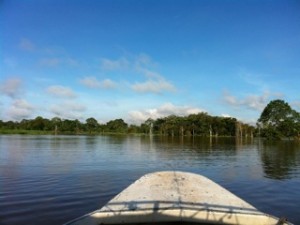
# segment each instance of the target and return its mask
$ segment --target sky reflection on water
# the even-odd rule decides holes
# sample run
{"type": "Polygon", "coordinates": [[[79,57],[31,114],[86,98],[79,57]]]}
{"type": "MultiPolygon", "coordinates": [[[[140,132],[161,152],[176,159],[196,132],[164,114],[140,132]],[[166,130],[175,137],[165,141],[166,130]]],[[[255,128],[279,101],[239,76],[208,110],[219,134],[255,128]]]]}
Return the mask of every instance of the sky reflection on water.
{"type": "Polygon", "coordinates": [[[204,175],[220,184],[259,209],[268,213],[278,216],[285,216],[296,224],[300,222],[300,217],[297,212],[300,201],[300,142],[267,142],[263,140],[253,139],[215,138],[171,137],[103,136],[36,136],[2,135],[0,139],[0,224],[7,225],[14,224],[60,224],[103,206],[107,201],[135,180],[146,173],[161,170],[180,170],[193,172],[204,175]]]}

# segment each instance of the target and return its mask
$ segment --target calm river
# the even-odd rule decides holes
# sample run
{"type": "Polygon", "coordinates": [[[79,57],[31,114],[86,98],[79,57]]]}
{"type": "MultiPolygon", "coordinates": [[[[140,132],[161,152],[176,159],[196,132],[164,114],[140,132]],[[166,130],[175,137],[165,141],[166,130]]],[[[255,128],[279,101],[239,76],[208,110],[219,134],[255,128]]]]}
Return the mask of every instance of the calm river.
{"type": "Polygon", "coordinates": [[[186,137],[154,137],[122,136],[38,136],[0,135],[0,225],[7,225],[40,225],[61,224],[101,207],[109,200],[135,180],[146,173],[161,170],[179,170],[192,172],[204,175],[228,189],[260,210],[278,217],[284,216],[296,224],[300,224],[300,143],[289,141],[274,142],[272,143],[256,139],[237,140],[233,138],[215,138],[209,139],[186,137]]]}

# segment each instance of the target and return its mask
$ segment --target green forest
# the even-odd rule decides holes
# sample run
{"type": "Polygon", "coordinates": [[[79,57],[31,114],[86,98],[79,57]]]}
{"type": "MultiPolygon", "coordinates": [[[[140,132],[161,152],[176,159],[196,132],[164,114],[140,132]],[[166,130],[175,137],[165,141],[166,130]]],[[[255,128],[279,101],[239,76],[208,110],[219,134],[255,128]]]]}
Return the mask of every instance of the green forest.
{"type": "Polygon", "coordinates": [[[245,136],[253,136],[255,128],[247,124],[242,123],[233,118],[228,118],[211,116],[206,113],[199,113],[186,116],[178,116],[172,115],[154,120],[150,118],[140,125],[129,125],[122,119],[111,120],[105,124],[99,124],[95,118],[88,118],[83,122],[76,120],[63,119],[56,117],[49,119],[39,116],[34,119],[29,120],[25,119],[19,122],[15,121],[0,122],[0,129],[1,133],[15,133],[24,134],[28,133],[53,134],[100,134],[109,133],[128,134],[132,133],[141,134],[147,134],[173,136],[181,136],[185,135],[196,136],[234,136],[238,135],[245,136]],[[239,130],[240,133],[235,133],[239,130]]]}
{"type": "Polygon", "coordinates": [[[257,122],[256,127],[237,120],[237,118],[212,116],[205,113],[192,114],[187,116],[181,116],[171,115],[166,117],[155,119],[150,118],[140,125],[127,124],[123,119],[118,119],[112,120],[104,124],[99,124],[95,118],[89,118],[84,121],[65,119],[57,117],[50,119],[39,116],[34,119],[24,119],[21,121],[5,121],[0,120],[0,133],[5,134],[88,134],[92,135],[105,134],[138,134],[153,135],[176,136],[207,136],[248,137],[261,136],[269,139],[290,138],[299,138],[300,130],[300,114],[289,106],[290,105],[282,100],[273,100],[266,106],[257,122]]]}
{"type": "Polygon", "coordinates": [[[95,118],[88,118],[83,122],[76,120],[63,119],[56,117],[49,119],[39,116],[34,119],[29,120],[25,119],[19,122],[15,121],[0,122],[0,133],[37,134],[103,134],[107,133],[128,134],[147,134],[173,136],[181,136],[185,135],[196,136],[236,136],[237,126],[241,130],[239,135],[246,136],[246,135],[253,136],[255,128],[252,126],[239,122],[234,118],[215,117],[204,113],[200,113],[183,117],[179,116],[171,115],[163,118],[159,118],[155,120],[149,119],[140,125],[129,125],[122,119],[118,119],[112,120],[104,124],[99,124],[95,118]]]}

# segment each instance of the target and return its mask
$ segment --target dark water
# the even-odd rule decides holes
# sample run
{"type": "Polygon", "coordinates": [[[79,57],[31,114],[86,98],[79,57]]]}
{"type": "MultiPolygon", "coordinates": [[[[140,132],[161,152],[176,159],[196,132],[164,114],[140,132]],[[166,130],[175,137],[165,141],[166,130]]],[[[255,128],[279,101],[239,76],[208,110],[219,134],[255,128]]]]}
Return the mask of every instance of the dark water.
{"type": "Polygon", "coordinates": [[[187,137],[181,138],[159,137],[109,136],[92,137],[88,136],[20,136],[16,135],[8,136],[2,135],[0,139],[0,225],[37,224],[49,225],[61,224],[101,207],[109,200],[135,180],[146,173],[161,170],[178,170],[194,172],[206,176],[220,184],[245,200],[260,210],[278,217],[285,216],[293,223],[300,224],[300,142],[285,141],[269,143],[258,139],[239,140],[228,138],[208,139],[187,137]]]}

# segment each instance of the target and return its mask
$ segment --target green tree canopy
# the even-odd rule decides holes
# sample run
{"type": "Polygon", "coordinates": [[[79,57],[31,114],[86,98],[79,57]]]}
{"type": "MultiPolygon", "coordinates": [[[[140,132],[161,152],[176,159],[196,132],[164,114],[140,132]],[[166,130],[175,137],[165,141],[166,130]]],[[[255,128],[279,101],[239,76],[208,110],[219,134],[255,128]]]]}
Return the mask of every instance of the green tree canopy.
{"type": "Polygon", "coordinates": [[[289,104],[282,100],[278,99],[270,102],[264,109],[258,121],[259,126],[262,128],[262,136],[269,138],[294,137],[298,136],[300,132],[300,117],[299,113],[291,108],[289,104]]]}
{"type": "Polygon", "coordinates": [[[99,125],[96,119],[91,117],[91,118],[86,119],[86,126],[89,132],[91,133],[91,132],[96,130],[99,125]]]}
{"type": "Polygon", "coordinates": [[[112,120],[107,123],[106,126],[108,130],[109,131],[111,132],[126,133],[128,128],[128,124],[123,121],[123,119],[114,119],[116,120],[112,120]]]}

